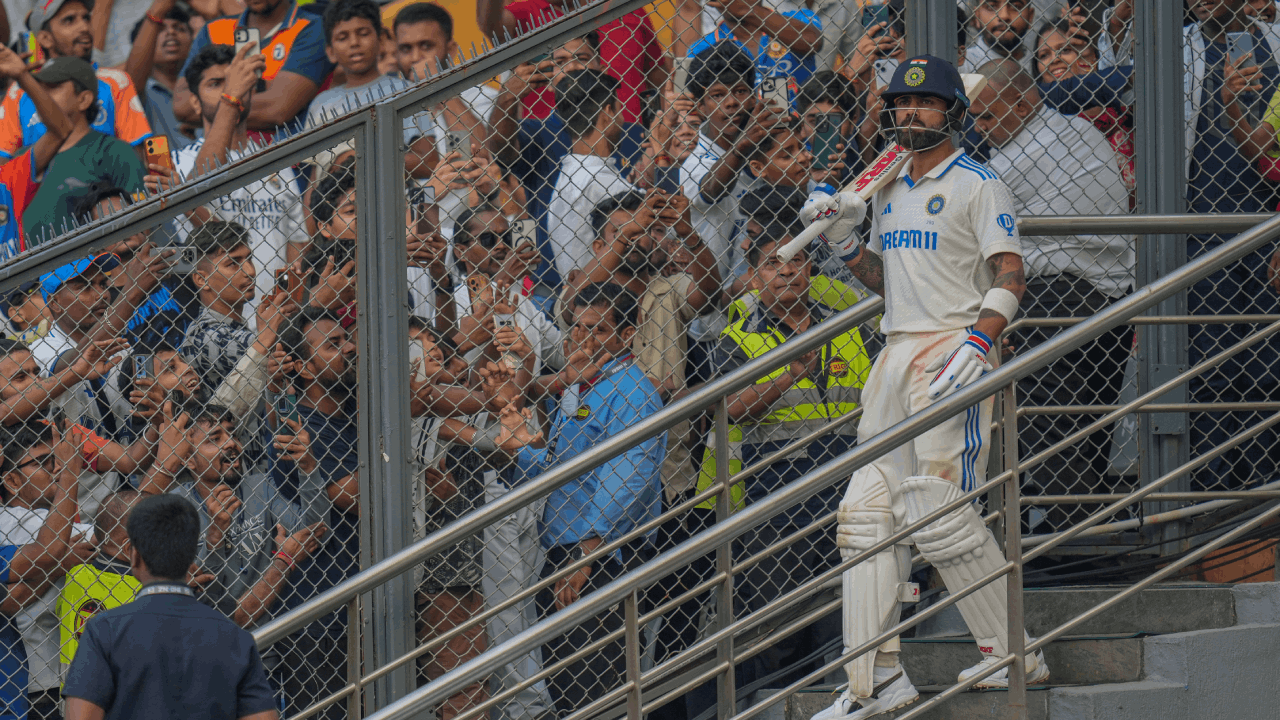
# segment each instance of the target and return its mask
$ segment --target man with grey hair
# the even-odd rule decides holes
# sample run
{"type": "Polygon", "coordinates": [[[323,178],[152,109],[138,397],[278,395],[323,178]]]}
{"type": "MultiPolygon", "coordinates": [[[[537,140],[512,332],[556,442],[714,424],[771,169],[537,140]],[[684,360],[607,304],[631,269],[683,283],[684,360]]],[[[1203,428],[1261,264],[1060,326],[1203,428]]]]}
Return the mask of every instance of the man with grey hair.
{"type": "MultiPolygon", "coordinates": [[[[1019,216],[1125,214],[1129,199],[1113,149],[1106,137],[1083,117],[1063,115],[1043,104],[1034,80],[1016,61],[1001,60],[986,63],[978,70],[989,82],[970,108],[977,129],[992,147],[988,164],[1009,186],[1015,197],[1019,216]]],[[[1028,280],[1020,307],[1027,317],[1087,317],[1126,294],[1133,287],[1135,259],[1131,236],[1108,235],[1022,236],[1028,280]]],[[[1122,329],[1111,332],[1019,381],[1018,394],[1026,405],[1103,405],[1117,402],[1123,366],[1130,347],[1130,330],[1122,329]]],[[[1099,491],[1107,466],[1110,430],[1102,430],[1027,472],[1031,486],[1048,495],[1099,491]]],[[[1027,416],[1019,424],[1022,457],[1041,451],[1094,420],[1093,415],[1054,415],[1027,416]]],[[[1025,349],[1045,342],[1062,329],[1035,327],[1020,331],[1014,344],[1025,349]]],[[[1063,530],[1062,518],[1050,517],[1049,530],[1063,530]]],[[[1032,514],[1032,527],[1045,518],[1032,514]]]]}

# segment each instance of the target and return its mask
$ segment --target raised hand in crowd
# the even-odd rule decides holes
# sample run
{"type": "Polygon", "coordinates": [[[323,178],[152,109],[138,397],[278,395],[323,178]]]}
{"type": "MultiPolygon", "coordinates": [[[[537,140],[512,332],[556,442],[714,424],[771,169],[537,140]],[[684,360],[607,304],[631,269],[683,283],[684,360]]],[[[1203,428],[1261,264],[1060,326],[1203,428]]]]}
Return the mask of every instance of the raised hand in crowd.
{"type": "Polygon", "coordinates": [[[242,502],[231,488],[223,483],[214,487],[205,500],[205,506],[210,518],[210,522],[206,532],[206,546],[211,549],[219,547],[234,519],[236,512],[242,507],[242,502]]]}
{"type": "Polygon", "coordinates": [[[319,277],[319,281],[311,290],[310,306],[336,310],[349,304],[354,301],[356,288],[355,275],[355,260],[348,261],[340,268],[336,267],[335,260],[332,256],[327,259],[324,268],[319,277]]]}
{"type": "Polygon", "coordinates": [[[329,530],[324,522],[320,521],[307,526],[291,534],[287,533],[286,529],[283,525],[277,524],[274,539],[277,549],[289,557],[295,567],[304,561],[319,549],[321,542],[329,530]]]}
{"type": "Polygon", "coordinates": [[[854,50],[841,69],[841,73],[854,82],[859,89],[864,89],[870,85],[875,61],[895,54],[902,39],[893,37],[888,31],[889,22],[880,22],[869,27],[859,39],[854,50]]]}
{"type": "Polygon", "coordinates": [[[280,454],[280,458],[295,463],[302,472],[307,473],[313,472],[318,464],[311,447],[311,440],[310,433],[304,428],[299,420],[284,417],[283,422],[284,427],[280,428],[274,436],[273,445],[280,454]]]}

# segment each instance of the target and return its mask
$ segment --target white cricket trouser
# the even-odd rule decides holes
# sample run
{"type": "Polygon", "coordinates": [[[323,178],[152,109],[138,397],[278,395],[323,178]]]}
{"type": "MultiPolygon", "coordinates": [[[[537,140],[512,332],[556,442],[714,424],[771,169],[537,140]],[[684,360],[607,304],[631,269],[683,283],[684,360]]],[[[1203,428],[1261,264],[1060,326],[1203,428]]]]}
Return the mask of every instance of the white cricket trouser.
{"type": "MultiPolygon", "coordinates": [[[[482,554],[483,572],[482,587],[486,605],[493,607],[529,587],[539,576],[543,560],[537,526],[543,503],[539,502],[523,508],[484,529],[482,554]]],[[[503,611],[488,620],[487,626],[490,648],[520,634],[536,620],[536,609],[531,598],[503,611]]],[[[522,691],[500,708],[497,717],[509,720],[532,720],[553,708],[545,683],[541,681],[522,691]]],[[[507,664],[494,677],[497,692],[513,687],[542,670],[541,649],[535,648],[515,661],[507,664]]],[[[510,491],[494,472],[485,472],[486,502],[494,502],[510,491]]]]}
{"type": "MultiPolygon", "coordinates": [[[[863,414],[858,425],[858,439],[863,442],[933,404],[928,397],[928,387],[936,373],[924,371],[938,357],[955,349],[969,336],[969,330],[963,329],[932,333],[897,333],[890,335],[871,369],[862,393],[863,414]]],[[[892,494],[897,495],[896,483],[907,477],[919,475],[935,476],[956,483],[964,493],[986,480],[993,398],[988,398],[879,458],[873,464],[883,477],[890,479],[892,494]]],[[[989,360],[997,355],[994,349],[989,360]]]]}
{"type": "MultiPolygon", "coordinates": [[[[862,536],[866,548],[906,526],[906,511],[899,485],[911,476],[933,476],[957,484],[963,493],[985,482],[993,401],[990,397],[917,437],[890,451],[853,473],[841,507],[842,514],[848,512],[849,530],[862,536]]],[[[940,356],[954,350],[970,334],[966,329],[932,333],[897,333],[890,335],[871,370],[862,394],[864,412],[858,427],[859,442],[865,442],[882,431],[931,406],[927,389],[935,374],[924,370],[940,356]]],[[[899,584],[908,581],[909,566],[900,544],[897,551],[891,547],[844,573],[845,649],[862,645],[898,621],[899,584]]],[[[861,697],[869,696],[872,652],[847,665],[852,689],[861,697]]],[[[879,646],[882,652],[896,653],[898,645],[896,637],[879,646]]]]}

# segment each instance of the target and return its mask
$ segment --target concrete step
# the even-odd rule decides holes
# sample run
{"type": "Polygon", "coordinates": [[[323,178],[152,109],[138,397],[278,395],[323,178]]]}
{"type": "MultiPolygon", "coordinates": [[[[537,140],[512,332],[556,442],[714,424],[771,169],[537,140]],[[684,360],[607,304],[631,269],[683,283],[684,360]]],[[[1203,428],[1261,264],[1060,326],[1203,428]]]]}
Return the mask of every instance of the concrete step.
{"type": "MultiPolygon", "coordinates": [[[[1067,639],[1050,644],[1045,650],[1046,659],[1051,671],[1050,680],[1054,685],[1069,685],[1136,681],[1142,678],[1142,639],[1134,636],[1067,639]]],[[[959,672],[978,663],[982,657],[971,638],[942,639],[904,639],[902,645],[902,660],[909,677],[917,686],[954,684],[959,672]]]]}
{"type": "MultiPolygon", "coordinates": [[[[983,718],[1007,718],[1007,692],[1000,690],[990,690],[964,693],[954,697],[921,716],[923,720],[973,720],[983,718]]],[[[808,720],[812,715],[829,706],[835,698],[834,688],[825,688],[820,690],[816,688],[796,693],[788,699],[786,705],[786,720],[808,720]]],[[[1047,720],[1050,689],[1045,688],[1028,689],[1028,720],[1047,720]]],[[[890,714],[878,715],[876,719],[900,717],[936,695],[945,688],[920,686],[921,699],[915,703],[890,714]]]]}
{"type": "MultiPolygon", "coordinates": [[[[1091,636],[1175,633],[1229,627],[1237,623],[1236,596],[1231,586],[1199,583],[1180,583],[1156,586],[1138,593],[1070,631],[1070,635],[1091,636]]],[[[1067,588],[1027,589],[1023,595],[1027,631],[1034,637],[1049,631],[1121,592],[1123,587],[1085,586],[1067,588]]],[[[956,608],[952,606],[921,626],[916,637],[950,637],[968,635],[968,630],[956,608]]]]}

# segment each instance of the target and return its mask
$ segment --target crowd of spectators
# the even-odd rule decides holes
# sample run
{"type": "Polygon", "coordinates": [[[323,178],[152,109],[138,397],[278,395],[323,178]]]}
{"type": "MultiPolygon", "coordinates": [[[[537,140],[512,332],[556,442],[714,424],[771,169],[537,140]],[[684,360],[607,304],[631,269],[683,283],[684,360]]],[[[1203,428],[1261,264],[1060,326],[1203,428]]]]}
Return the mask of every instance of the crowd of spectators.
{"type": "MultiPolygon", "coordinates": [[[[883,148],[879,93],[906,53],[903,1],[678,0],[669,42],[639,9],[404,121],[414,536],[423,538],[872,294],[819,242],[785,262],[776,251],[802,230],[798,210],[817,187],[842,185],[883,148]],[[781,78],[782,96],[763,95],[762,84],[781,78]]],[[[0,716],[60,718],[60,687],[87,618],[133,598],[124,523],[142,496],[174,493],[198,508],[202,538],[190,581],[200,599],[250,629],[351,577],[362,563],[357,401],[357,186],[353,146],[340,145],[18,287],[0,302],[0,501],[0,568],[7,572],[0,627],[0,716]]],[[[16,43],[0,50],[0,262],[253,153],[258,147],[407,89],[459,60],[454,16],[441,4],[363,0],[40,0],[13,23],[16,43]],[[257,31],[259,46],[236,42],[242,30],[257,31]]],[[[687,421],[616,456],[422,565],[414,574],[418,641],[450,637],[418,660],[421,677],[436,678],[714,522],[714,499],[647,533],[633,531],[712,487],[717,473],[710,417],[687,421]],[[481,622],[474,619],[543,580],[545,589],[481,622]]],[[[1010,187],[1022,215],[1127,214],[1135,207],[1131,2],[1072,5],[1041,0],[965,0],[957,10],[957,66],[989,80],[971,103],[954,164],[996,174],[1010,187]]],[[[1196,0],[1187,22],[1187,203],[1192,212],[1256,212],[1277,204],[1280,146],[1276,7],[1272,0],[1196,0]]],[[[732,508],[754,503],[855,446],[854,424],[839,425],[805,450],[778,458],[778,450],[858,408],[860,388],[883,337],[871,322],[728,397],[730,471],[774,459],[729,490],[732,508]]],[[[494,693],[524,685],[499,708],[511,720],[564,716],[617,686],[625,664],[617,641],[536,683],[524,680],[622,626],[620,607],[555,639],[441,703],[436,714],[450,720],[494,693]]],[[[1097,312],[1135,288],[1135,238],[1126,235],[1022,236],[1029,285],[1021,310],[1027,318],[1081,317],[1097,312]]],[[[350,663],[345,609],[317,621],[262,654],[285,717],[344,688],[350,663]]],[[[1133,352],[1133,332],[1119,328],[1018,382],[1021,405],[1115,405],[1133,352]]],[[[1276,314],[1279,256],[1260,252],[1194,286],[1190,313],[1276,314]]],[[[757,608],[839,562],[833,536],[822,531],[764,559],[736,581],[741,612],[757,608]]],[[[1027,473],[1028,493],[1108,492],[1118,482],[1112,431],[1103,429],[1027,473]]],[[[1274,347],[1265,341],[1190,384],[1193,402],[1270,402],[1280,384],[1274,347]]],[[[1196,472],[1196,488],[1238,489],[1275,475],[1275,436],[1264,432],[1196,472]]],[[[563,0],[476,0],[474,19],[485,36],[517,35],[570,11],[563,0]]],[[[835,510],[835,488],[787,510],[743,539],[737,551],[756,556],[835,510]]],[[[821,622],[740,667],[738,685],[781,672],[834,634],[821,622]]],[[[670,611],[656,633],[654,661],[685,648],[706,625],[705,593],[670,611]]],[[[1029,413],[1019,424],[1022,454],[1042,452],[1097,416],[1029,413]]],[[[1257,420],[1248,412],[1192,413],[1192,454],[1206,451],[1257,420]]],[[[1243,337],[1245,326],[1192,325],[1191,363],[1243,337]]],[[[710,575],[709,560],[654,587],[646,604],[680,595],[710,575]]],[[[715,705],[710,685],[657,712],[681,720],[715,705]]],[[[1059,327],[1026,327],[1010,340],[1019,352],[1047,341],[1059,327]]],[[[1030,533],[1061,529],[1065,509],[1025,517],[1030,533]]],[[[1187,257],[1201,256],[1226,238],[1189,236],[1187,257]]],[[[321,714],[343,717],[342,701],[321,714]]]]}

